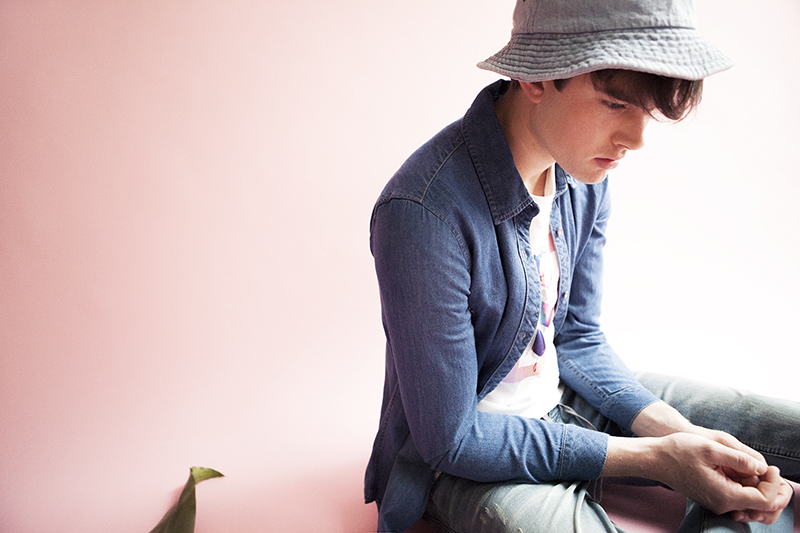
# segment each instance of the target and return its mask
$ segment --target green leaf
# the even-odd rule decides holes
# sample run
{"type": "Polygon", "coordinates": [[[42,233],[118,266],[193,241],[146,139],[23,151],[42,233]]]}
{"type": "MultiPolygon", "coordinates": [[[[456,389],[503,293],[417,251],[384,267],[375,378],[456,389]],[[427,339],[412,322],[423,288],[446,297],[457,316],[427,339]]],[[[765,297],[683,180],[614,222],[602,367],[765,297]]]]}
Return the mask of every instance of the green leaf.
{"type": "Polygon", "coordinates": [[[196,513],[196,507],[195,486],[204,480],[216,477],[223,477],[223,474],[213,469],[198,467],[192,467],[190,470],[190,475],[180,495],[178,502],[174,504],[150,533],[193,533],[194,529],[196,513]]]}
{"type": "Polygon", "coordinates": [[[221,473],[215,470],[209,468],[199,467],[191,467],[191,473],[194,478],[195,483],[199,483],[205,480],[217,477],[225,477],[221,473]]]}

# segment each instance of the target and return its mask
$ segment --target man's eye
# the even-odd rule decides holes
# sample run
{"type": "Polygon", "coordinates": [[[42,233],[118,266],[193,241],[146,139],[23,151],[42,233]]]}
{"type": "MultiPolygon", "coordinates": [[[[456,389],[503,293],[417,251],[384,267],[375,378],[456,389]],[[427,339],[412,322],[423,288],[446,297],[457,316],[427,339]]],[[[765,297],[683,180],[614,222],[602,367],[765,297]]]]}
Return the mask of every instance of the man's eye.
{"type": "Polygon", "coordinates": [[[604,101],[604,105],[610,109],[615,110],[621,110],[626,108],[625,104],[609,101],[604,101]]]}

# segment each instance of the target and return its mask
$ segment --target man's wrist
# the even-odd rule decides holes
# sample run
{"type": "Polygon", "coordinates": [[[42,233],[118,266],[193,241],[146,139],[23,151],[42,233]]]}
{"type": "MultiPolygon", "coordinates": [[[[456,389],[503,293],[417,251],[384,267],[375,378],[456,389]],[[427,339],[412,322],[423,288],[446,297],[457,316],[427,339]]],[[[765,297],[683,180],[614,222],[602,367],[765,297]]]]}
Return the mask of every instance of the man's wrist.
{"type": "Polygon", "coordinates": [[[661,437],[680,432],[691,432],[695,426],[675,409],[662,401],[658,401],[648,406],[639,413],[631,424],[631,429],[633,433],[641,437],[661,437]]]}
{"type": "Polygon", "coordinates": [[[663,443],[661,438],[653,437],[634,438],[616,437],[609,437],[607,457],[602,474],[605,477],[638,477],[650,479],[657,479],[653,476],[657,470],[656,466],[663,443]]]}

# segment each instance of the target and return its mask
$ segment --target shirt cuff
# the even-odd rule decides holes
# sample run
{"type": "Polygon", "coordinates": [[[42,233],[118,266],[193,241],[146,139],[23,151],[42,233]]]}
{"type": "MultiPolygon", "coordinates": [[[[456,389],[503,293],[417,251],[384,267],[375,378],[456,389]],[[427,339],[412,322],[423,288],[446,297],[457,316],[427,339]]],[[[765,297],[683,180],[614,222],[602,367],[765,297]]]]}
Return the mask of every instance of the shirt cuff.
{"type": "Polygon", "coordinates": [[[609,436],[605,433],[569,424],[564,424],[563,446],[561,452],[559,471],[559,478],[563,480],[589,480],[599,478],[605,465],[608,449],[609,436]]]}

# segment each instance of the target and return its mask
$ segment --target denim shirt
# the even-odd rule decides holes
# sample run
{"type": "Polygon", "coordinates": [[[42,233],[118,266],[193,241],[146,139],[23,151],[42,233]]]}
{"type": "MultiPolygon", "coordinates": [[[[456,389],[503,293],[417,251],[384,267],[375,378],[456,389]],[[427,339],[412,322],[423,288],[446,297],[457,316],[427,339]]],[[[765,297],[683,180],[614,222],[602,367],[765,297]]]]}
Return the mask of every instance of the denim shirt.
{"type": "MultiPolygon", "coordinates": [[[[461,120],[451,124],[413,154],[387,184],[375,206],[371,222],[370,242],[379,282],[383,324],[387,341],[384,391],[380,422],[366,476],[365,500],[378,502],[380,531],[403,531],[422,516],[436,471],[484,482],[509,481],[536,483],[595,479],[603,472],[609,436],[580,427],[515,416],[478,412],[477,403],[498,385],[515,364],[536,330],[541,307],[539,274],[529,246],[529,224],[539,210],[518,173],[495,112],[494,102],[507,88],[509,82],[499,81],[484,89],[461,120]]],[[[557,358],[562,381],[623,428],[629,428],[637,413],[657,399],[641,386],[610,347],[599,327],[603,246],[610,209],[607,180],[597,185],[582,185],[557,166],[555,195],[550,222],[560,268],[559,296],[554,319],[557,358]]]]}

